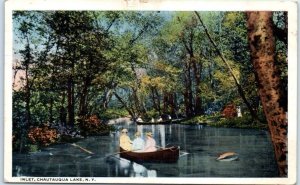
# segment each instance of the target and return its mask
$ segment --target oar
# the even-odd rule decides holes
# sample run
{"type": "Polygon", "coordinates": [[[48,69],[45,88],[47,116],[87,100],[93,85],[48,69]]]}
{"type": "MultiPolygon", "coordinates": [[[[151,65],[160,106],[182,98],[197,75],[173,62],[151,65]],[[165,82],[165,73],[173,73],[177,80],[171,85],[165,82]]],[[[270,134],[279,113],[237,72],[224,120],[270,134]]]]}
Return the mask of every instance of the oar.
{"type": "Polygon", "coordinates": [[[180,156],[178,157],[181,157],[185,155],[186,155],[190,154],[188,152],[184,152],[180,151],[180,156]]]}
{"type": "Polygon", "coordinates": [[[185,155],[188,155],[189,153],[185,151],[180,150],[179,153],[180,153],[179,157],[181,157],[185,155]]]}
{"type": "Polygon", "coordinates": [[[77,147],[86,152],[93,155],[94,153],[89,150],[86,149],[74,143],[70,144],[75,147],[77,147]]]}
{"type": "Polygon", "coordinates": [[[166,149],[164,147],[158,146],[154,146],[157,148],[166,149]]]}
{"type": "MultiPolygon", "coordinates": [[[[188,152],[180,151],[178,152],[180,152],[180,156],[178,157],[181,157],[185,155],[186,155],[190,154],[188,152]]],[[[167,149],[169,148],[164,148],[159,146],[155,146],[155,147],[163,149],[167,149]]],[[[167,143],[166,147],[168,145],[167,143]]],[[[172,148],[171,146],[170,148],[172,148]]]]}

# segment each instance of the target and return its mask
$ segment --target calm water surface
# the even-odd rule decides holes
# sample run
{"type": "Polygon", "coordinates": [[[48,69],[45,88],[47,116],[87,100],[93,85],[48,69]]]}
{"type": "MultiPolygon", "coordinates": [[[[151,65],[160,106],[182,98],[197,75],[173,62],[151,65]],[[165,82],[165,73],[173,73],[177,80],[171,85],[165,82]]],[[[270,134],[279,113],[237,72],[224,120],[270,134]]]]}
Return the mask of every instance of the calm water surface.
{"type": "Polygon", "coordinates": [[[138,164],[119,157],[119,154],[111,155],[118,152],[119,144],[118,145],[119,132],[112,133],[108,136],[89,137],[78,142],[76,144],[96,154],[92,155],[70,144],[60,144],[43,149],[42,151],[29,154],[13,154],[13,176],[52,177],[134,177],[141,176],[145,177],[149,176],[154,177],[278,177],[278,173],[272,146],[268,132],[263,130],[247,129],[222,128],[206,127],[199,125],[190,126],[184,125],[150,125],[138,126],[130,122],[125,123],[120,123],[116,125],[119,129],[126,128],[129,130],[129,135],[133,140],[135,132],[139,130],[143,133],[150,131],[154,133],[154,137],[158,145],[165,147],[173,145],[179,145],[181,149],[180,157],[177,163],[170,164],[158,163],[148,163],[138,164]],[[228,151],[232,151],[239,154],[239,160],[227,162],[215,161],[219,154],[228,151]]]}

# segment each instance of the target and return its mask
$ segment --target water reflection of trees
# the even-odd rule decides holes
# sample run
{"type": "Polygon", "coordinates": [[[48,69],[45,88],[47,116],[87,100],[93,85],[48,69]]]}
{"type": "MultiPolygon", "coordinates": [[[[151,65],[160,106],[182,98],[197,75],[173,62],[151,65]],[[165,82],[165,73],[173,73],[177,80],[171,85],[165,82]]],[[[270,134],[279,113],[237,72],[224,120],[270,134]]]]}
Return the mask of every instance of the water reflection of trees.
{"type": "Polygon", "coordinates": [[[170,126],[169,127],[167,131],[166,130],[166,125],[159,125],[156,127],[155,125],[147,126],[141,125],[137,125],[135,129],[141,133],[143,138],[143,133],[148,132],[146,131],[150,131],[154,134],[154,138],[156,141],[157,145],[160,145],[162,147],[166,147],[166,138],[170,138],[165,136],[167,133],[167,136],[171,134],[172,130],[170,126]]]}

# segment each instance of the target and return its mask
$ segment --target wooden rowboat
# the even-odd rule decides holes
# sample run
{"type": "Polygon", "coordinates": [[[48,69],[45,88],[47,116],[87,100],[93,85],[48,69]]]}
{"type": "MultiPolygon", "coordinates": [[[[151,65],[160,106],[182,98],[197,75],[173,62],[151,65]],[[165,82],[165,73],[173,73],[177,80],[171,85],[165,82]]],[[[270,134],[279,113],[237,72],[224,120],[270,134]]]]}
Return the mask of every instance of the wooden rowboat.
{"type": "Polygon", "coordinates": [[[179,157],[179,147],[172,146],[174,147],[171,147],[160,149],[154,152],[139,152],[127,151],[123,149],[120,146],[120,157],[125,158],[132,161],[139,163],[148,162],[169,163],[176,163],[179,157]]]}

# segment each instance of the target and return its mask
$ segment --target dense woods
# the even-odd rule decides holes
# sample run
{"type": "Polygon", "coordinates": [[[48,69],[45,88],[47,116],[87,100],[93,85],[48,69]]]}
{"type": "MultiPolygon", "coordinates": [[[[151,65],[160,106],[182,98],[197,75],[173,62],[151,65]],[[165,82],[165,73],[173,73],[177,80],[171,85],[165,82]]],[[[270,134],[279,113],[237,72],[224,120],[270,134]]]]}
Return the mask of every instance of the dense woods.
{"type": "Polygon", "coordinates": [[[216,120],[226,117],[221,112],[229,105],[241,108],[244,120],[241,124],[251,126],[257,124],[268,125],[271,135],[281,176],[286,176],[287,132],[287,12],[170,12],[76,11],[15,11],[13,15],[14,50],[13,73],[13,138],[15,151],[24,151],[28,143],[36,139],[32,130],[44,131],[41,135],[49,140],[46,144],[57,141],[58,137],[53,128],[69,129],[73,132],[81,132],[83,136],[94,134],[102,134],[104,130],[113,129],[105,124],[108,119],[129,116],[134,120],[140,117],[146,120],[167,114],[174,118],[184,117],[191,118],[210,116],[216,120]]]}

